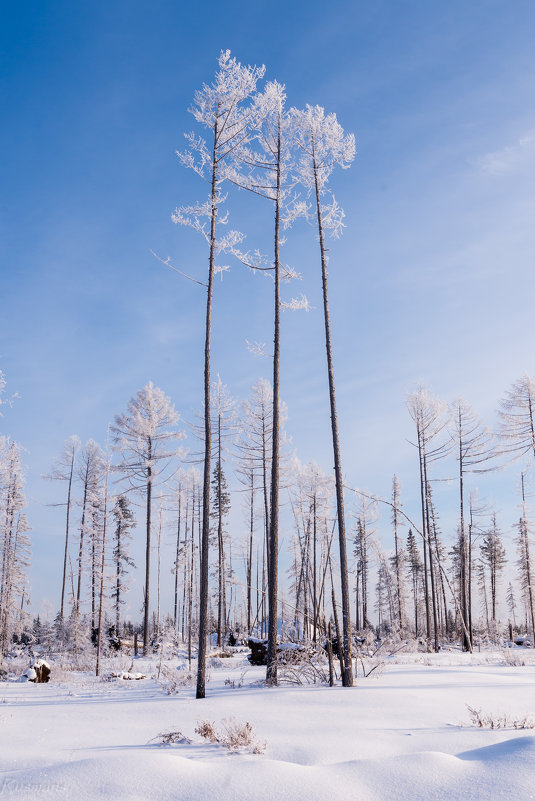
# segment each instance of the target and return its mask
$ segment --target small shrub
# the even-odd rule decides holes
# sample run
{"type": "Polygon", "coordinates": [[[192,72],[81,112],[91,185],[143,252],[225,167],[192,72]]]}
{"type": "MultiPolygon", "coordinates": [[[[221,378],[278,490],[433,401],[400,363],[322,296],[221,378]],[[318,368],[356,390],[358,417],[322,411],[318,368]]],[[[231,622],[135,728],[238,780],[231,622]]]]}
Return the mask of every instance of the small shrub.
{"type": "Polygon", "coordinates": [[[504,663],[508,666],[512,666],[516,667],[521,666],[525,666],[526,662],[522,655],[512,649],[504,649],[503,654],[504,659],[504,663]]]}
{"type": "Polygon", "coordinates": [[[195,731],[199,735],[210,743],[222,745],[232,751],[246,749],[255,754],[259,754],[264,752],[266,748],[266,743],[258,739],[256,735],[253,727],[248,721],[244,722],[239,722],[234,718],[229,719],[224,719],[221,724],[221,728],[217,730],[214,723],[204,720],[199,722],[195,731]]]}
{"type": "Polygon", "coordinates": [[[156,679],[164,691],[169,695],[176,695],[184,689],[194,687],[196,682],[196,678],[191,671],[179,671],[172,669],[163,664],[160,671],[160,676],[156,679]]]}
{"type": "Polygon", "coordinates": [[[182,744],[191,744],[192,740],[183,734],[179,731],[170,731],[168,732],[164,732],[159,734],[149,742],[156,742],[163,745],[182,744]]]}
{"type": "Polygon", "coordinates": [[[229,687],[232,689],[241,688],[243,685],[245,675],[245,671],[243,671],[240,676],[240,679],[238,680],[226,678],[224,681],[224,685],[229,687]]]}
{"type": "Polygon", "coordinates": [[[535,729],[535,722],[530,717],[526,716],[518,718],[512,718],[504,713],[500,715],[483,712],[482,709],[476,709],[467,704],[466,705],[470,716],[471,724],[479,728],[502,729],[535,729]]]}
{"type": "Polygon", "coordinates": [[[220,740],[216,732],[214,724],[209,721],[203,720],[200,721],[195,729],[195,733],[211,743],[219,743],[220,740]]]}

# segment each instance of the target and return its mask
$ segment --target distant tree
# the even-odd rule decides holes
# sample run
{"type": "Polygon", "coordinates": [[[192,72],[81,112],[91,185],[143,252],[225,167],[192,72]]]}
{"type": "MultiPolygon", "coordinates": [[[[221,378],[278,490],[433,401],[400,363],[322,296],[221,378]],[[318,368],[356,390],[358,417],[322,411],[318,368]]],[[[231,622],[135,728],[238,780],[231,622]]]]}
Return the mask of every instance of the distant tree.
{"type": "Polygon", "coordinates": [[[486,535],[480,547],[482,564],[487,568],[490,582],[491,604],[491,614],[492,622],[496,623],[497,588],[499,577],[506,563],[506,556],[505,549],[502,543],[502,535],[497,525],[496,513],[493,515],[491,528],[486,535]]]}
{"type": "Polygon", "coordinates": [[[419,637],[418,614],[420,593],[421,575],[423,570],[423,566],[415,537],[411,529],[409,529],[407,540],[407,565],[411,579],[414,611],[414,624],[415,636],[419,637]]]}
{"type": "Polygon", "coordinates": [[[394,555],[391,559],[391,564],[395,575],[396,591],[396,607],[398,627],[401,631],[404,626],[404,602],[405,596],[403,574],[404,562],[404,550],[401,546],[399,540],[399,528],[403,523],[403,519],[400,513],[402,507],[401,500],[400,484],[397,475],[394,475],[392,485],[392,524],[394,536],[394,555]]]}
{"type": "MultiPolygon", "coordinates": [[[[84,569],[86,542],[91,535],[92,530],[98,526],[98,515],[97,506],[99,501],[104,465],[104,457],[101,448],[94,440],[90,439],[85,444],[81,451],[78,459],[77,478],[82,487],[81,514],[79,533],[77,590],[76,591],[75,609],[77,614],[80,612],[82,577],[84,569]]],[[[94,614],[95,564],[94,557],[95,553],[93,547],[91,562],[92,610],[94,614]]]]}
{"type": "Polygon", "coordinates": [[[499,433],[504,443],[504,452],[512,455],[516,458],[529,454],[535,457],[535,380],[526,374],[514,383],[501,402],[499,411],[500,419],[500,428],[499,433]]]}
{"type": "Polygon", "coordinates": [[[458,398],[450,407],[451,423],[450,430],[455,454],[458,462],[460,510],[459,519],[459,556],[460,604],[463,617],[467,624],[466,632],[463,636],[463,650],[471,651],[470,631],[471,611],[470,604],[469,581],[472,555],[466,535],[465,512],[465,477],[467,473],[481,473],[489,471],[487,465],[494,453],[491,447],[491,434],[489,430],[483,427],[471,407],[464,398],[458,398]]]}
{"type": "Polygon", "coordinates": [[[522,472],[521,477],[522,507],[522,515],[518,524],[518,534],[516,539],[518,559],[518,566],[520,574],[520,582],[525,600],[526,610],[526,618],[529,619],[533,640],[535,643],[535,595],[532,556],[531,525],[527,515],[525,483],[525,476],[522,472]]]}
{"type": "Polygon", "coordinates": [[[431,464],[447,454],[449,444],[439,436],[448,424],[444,404],[430,394],[424,386],[418,386],[416,390],[407,396],[407,407],[416,427],[417,439],[415,444],[418,450],[419,461],[423,546],[423,571],[427,637],[429,644],[433,635],[435,652],[439,650],[438,610],[436,586],[436,562],[432,540],[431,507],[431,498],[429,472],[431,464]],[[431,608],[433,617],[433,623],[431,626],[431,608]]]}
{"type": "Polygon", "coordinates": [[[144,654],[147,654],[149,642],[150,572],[152,505],[152,491],[155,483],[177,453],[177,448],[174,441],[183,437],[184,433],[176,430],[178,415],[168,397],[150,382],[129,401],[126,413],[115,417],[115,423],[109,428],[114,435],[115,449],[121,453],[122,459],[115,468],[121,472],[132,489],[143,494],[145,498],[146,520],[145,580],[143,634],[144,654]]]}
{"type": "Polygon", "coordinates": [[[354,552],[357,562],[357,575],[360,579],[360,592],[361,614],[362,629],[370,627],[371,623],[369,615],[369,590],[368,586],[370,566],[370,548],[374,542],[375,529],[370,528],[376,517],[376,511],[374,505],[369,502],[365,497],[363,497],[357,518],[356,533],[354,541],[354,552]]]}
{"type": "Polygon", "coordinates": [[[72,502],[72,494],[76,455],[80,447],[80,441],[77,436],[73,435],[65,441],[63,451],[54,464],[51,473],[44,478],[60,481],[65,481],[67,485],[65,534],[65,542],[62,581],[60,612],[61,620],[64,616],[65,589],[66,585],[68,552],[70,525],[70,517],[72,502]]]}
{"type": "Polygon", "coordinates": [[[29,525],[23,510],[26,504],[24,493],[24,478],[21,461],[20,450],[17,444],[0,436],[0,565],[1,569],[0,580],[0,660],[4,657],[19,618],[19,609],[23,607],[27,583],[26,569],[29,565],[30,553],[29,525]]]}
{"type": "Polygon", "coordinates": [[[120,608],[124,601],[122,596],[128,591],[128,583],[126,577],[128,573],[128,568],[134,568],[135,564],[130,554],[129,544],[132,539],[132,529],[137,525],[127,497],[123,494],[118,496],[115,502],[113,513],[115,523],[114,532],[113,560],[115,564],[115,581],[111,596],[114,601],[115,609],[115,623],[117,636],[120,632],[120,608]]]}
{"type": "Polygon", "coordinates": [[[218,583],[217,645],[220,648],[224,646],[225,628],[227,613],[227,598],[226,594],[227,576],[227,562],[225,550],[225,536],[224,527],[230,508],[230,495],[226,478],[222,466],[221,460],[218,460],[214,466],[212,485],[213,497],[212,516],[215,522],[215,538],[217,543],[218,565],[217,569],[218,583]]]}
{"type": "Polygon", "coordinates": [[[516,628],[516,624],[515,611],[517,605],[515,599],[513,587],[510,581],[507,588],[507,593],[506,597],[507,605],[512,621],[513,629],[516,628]]]}

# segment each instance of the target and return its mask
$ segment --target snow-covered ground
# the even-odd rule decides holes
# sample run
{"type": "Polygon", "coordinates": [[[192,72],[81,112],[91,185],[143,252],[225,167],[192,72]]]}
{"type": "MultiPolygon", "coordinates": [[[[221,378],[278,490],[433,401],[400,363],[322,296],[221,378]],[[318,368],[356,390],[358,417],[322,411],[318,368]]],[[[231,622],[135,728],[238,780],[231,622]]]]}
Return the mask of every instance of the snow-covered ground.
{"type": "MultiPolygon", "coordinates": [[[[154,678],[133,681],[96,679],[89,674],[57,672],[49,684],[0,682],[0,799],[72,801],[103,799],[110,801],[301,801],[331,801],[454,801],[461,799],[524,801],[535,798],[535,729],[480,729],[471,724],[466,704],[496,717],[506,713],[511,720],[535,715],[535,653],[522,652],[523,665],[508,665],[503,655],[446,653],[435,655],[397,655],[353,689],[285,686],[269,689],[259,686],[265,669],[247,667],[242,653],[211,668],[206,700],[197,701],[190,687],[170,696],[154,678]],[[250,722],[267,746],[264,754],[234,753],[221,746],[203,743],[194,732],[199,720],[218,722],[231,718],[250,722]],[[163,746],[152,740],[160,733],[177,729],[195,742],[163,746]]],[[[158,667],[139,658],[134,669],[151,675],[158,667]]]]}

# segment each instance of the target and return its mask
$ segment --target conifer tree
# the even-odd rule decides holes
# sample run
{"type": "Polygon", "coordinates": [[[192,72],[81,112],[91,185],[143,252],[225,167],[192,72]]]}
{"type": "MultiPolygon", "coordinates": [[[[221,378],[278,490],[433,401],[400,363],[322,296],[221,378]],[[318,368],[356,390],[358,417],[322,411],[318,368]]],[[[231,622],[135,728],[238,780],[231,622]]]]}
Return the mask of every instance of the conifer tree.
{"type": "Polygon", "coordinates": [[[128,590],[128,582],[126,578],[128,574],[128,568],[134,568],[135,564],[129,550],[129,544],[132,539],[132,529],[137,525],[127,497],[122,493],[116,499],[113,511],[113,515],[115,523],[114,532],[113,560],[115,564],[115,580],[111,595],[115,608],[115,623],[117,636],[120,636],[120,613],[121,605],[125,603],[123,596],[128,590]]]}

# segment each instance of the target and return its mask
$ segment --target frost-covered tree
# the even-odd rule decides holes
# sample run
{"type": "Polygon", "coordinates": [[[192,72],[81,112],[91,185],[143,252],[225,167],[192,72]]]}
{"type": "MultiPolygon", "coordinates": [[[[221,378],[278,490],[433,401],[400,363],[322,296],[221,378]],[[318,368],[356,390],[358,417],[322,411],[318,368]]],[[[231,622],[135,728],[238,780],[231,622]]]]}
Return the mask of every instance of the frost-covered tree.
{"type": "Polygon", "coordinates": [[[516,628],[516,621],[515,610],[517,606],[512,583],[510,581],[507,588],[506,600],[508,609],[511,616],[513,629],[516,628]]]}
{"type": "Polygon", "coordinates": [[[518,524],[518,534],[516,540],[518,559],[517,563],[520,577],[520,584],[525,602],[526,610],[526,618],[531,625],[531,632],[535,643],[535,595],[532,556],[533,547],[532,538],[532,525],[528,517],[527,511],[525,481],[525,475],[522,471],[521,476],[522,510],[522,514],[518,524]]]}
{"type": "Polygon", "coordinates": [[[430,643],[433,632],[435,651],[439,650],[438,611],[436,585],[436,561],[432,542],[431,497],[429,472],[431,464],[447,454],[449,444],[440,437],[448,423],[448,418],[445,414],[446,409],[443,403],[431,395],[425,387],[419,385],[416,390],[407,396],[407,407],[416,427],[417,439],[416,443],[419,459],[421,512],[422,516],[424,593],[425,601],[427,638],[430,643]],[[434,623],[431,626],[431,609],[434,623]]]}
{"type": "Polygon", "coordinates": [[[115,566],[115,580],[111,595],[115,608],[115,621],[117,636],[120,632],[120,613],[121,605],[125,603],[123,597],[129,589],[127,577],[130,568],[136,567],[134,561],[130,554],[130,543],[133,537],[132,529],[137,525],[127,497],[123,494],[117,497],[113,510],[113,515],[115,524],[113,538],[114,543],[113,554],[113,559],[115,566]]]}
{"type": "Polygon", "coordinates": [[[146,519],[145,578],[143,633],[144,640],[144,653],[147,653],[149,641],[150,577],[151,534],[152,514],[152,493],[154,485],[167,468],[177,452],[176,440],[183,437],[184,433],[176,429],[179,417],[169,398],[163,391],[150,382],[129,401],[126,412],[115,417],[115,423],[109,428],[114,436],[115,449],[120,452],[122,459],[115,468],[121,472],[131,489],[143,495],[145,499],[146,519]]]}
{"type": "Polygon", "coordinates": [[[414,629],[415,637],[419,637],[419,616],[421,577],[423,570],[423,566],[417,544],[416,538],[411,529],[409,529],[406,548],[407,552],[407,568],[411,579],[413,600],[414,616],[414,629]]]}
{"type": "Polygon", "coordinates": [[[373,545],[376,531],[372,526],[377,518],[376,505],[363,496],[357,517],[354,541],[354,554],[357,564],[357,580],[360,584],[360,589],[357,585],[357,602],[357,616],[360,620],[362,629],[372,626],[369,615],[369,583],[370,561],[370,551],[373,545]],[[359,615],[358,611],[359,605],[361,611],[359,615]]]}
{"type": "Polygon", "coordinates": [[[226,535],[225,528],[226,522],[230,509],[230,495],[226,478],[221,460],[218,460],[214,466],[212,485],[213,495],[212,514],[215,524],[214,538],[216,542],[217,557],[218,561],[217,566],[218,589],[217,598],[217,646],[221,648],[224,644],[227,613],[227,596],[228,562],[225,544],[226,535]]]}
{"type": "Polygon", "coordinates": [[[281,300],[281,280],[296,277],[295,273],[280,262],[282,220],[288,225],[295,213],[294,208],[288,209],[287,203],[294,181],[291,175],[293,163],[291,125],[285,106],[285,87],[276,81],[271,81],[255,97],[257,120],[256,128],[251,144],[236,151],[236,173],[234,181],[237,185],[273,202],[274,222],[274,245],[273,266],[264,268],[257,265],[257,269],[268,269],[272,273],[274,285],[273,412],[273,425],[271,466],[269,535],[267,547],[268,565],[268,600],[269,614],[266,681],[274,686],[277,682],[277,622],[279,510],[280,472],[280,361],[281,339],[281,309],[287,307],[292,309],[305,308],[309,305],[304,297],[285,303],[281,300]]]}
{"type": "Polygon", "coordinates": [[[314,462],[303,465],[295,456],[290,467],[294,478],[293,484],[290,488],[290,495],[295,524],[295,536],[294,563],[290,572],[293,579],[293,588],[295,592],[295,628],[298,628],[298,615],[302,615],[302,631],[304,636],[317,642],[321,624],[321,608],[325,595],[325,579],[331,540],[329,529],[329,519],[331,515],[332,493],[332,483],[314,462]]]}
{"type": "Polygon", "coordinates": [[[307,105],[305,111],[291,110],[294,127],[294,136],[301,155],[298,170],[299,181],[314,198],[320,252],[325,336],[329,390],[331,425],[337,505],[337,521],[339,538],[343,628],[344,667],[342,680],[345,687],[353,684],[352,668],[350,606],[342,471],[335,389],[333,353],[328,293],[328,260],[325,242],[325,231],[329,231],[335,236],[340,236],[344,213],[328,190],[328,183],[332,173],[337,165],[343,168],[349,167],[355,156],[355,137],[351,134],[346,135],[337,120],[335,114],[325,114],[323,107],[307,105]]]}
{"type": "Polygon", "coordinates": [[[205,698],[206,647],[209,595],[208,581],[209,555],[210,496],[212,439],[211,420],[211,383],[210,366],[212,306],[214,277],[217,271],[226,269],[225,265],[215,263],[220,255],[228,253],[241,256],[239,249],[244,236],[233,230],[219,237],[218,226],[227,223],[227,215],[218,213],[224,200],[222,185],[234,172],[233,159],[235,152],[249,141],[256,123],[256,111],[251,100],[258,80],[264,75],[264,67],[243,66],[226,51],[221,52],[218,70],[212,83],[195,92],[193,105],[191,111],[196,121],[209,131],[211,140],[208,144],[204,138],[192,133],[186,135],[188,150],[177,154],[183,165],[194,170],[210,187],[210,196],[203,202],[177,208],[173,216],[174,223],[191,227],[205,239],[209,250],[205,324],[204,368],[204,456],[200,599],[200,615],[197,686],[196,694],[198,698],[205,698]]]}
{"type": "Polygon", "coordinates": [[[77,565],[78,570],[76,596],[74,603],[77,615],[80,611],[81,594],[88,540],[91,552],[90,567],[93,621],[94,625],[95,595],[95,543],[97,535],[98,519],[98,508],[104,468],[104,456],[100,447],[94,440],[90,439],[85,444],[80,453],[77,464],[76,477],[82,488],[81,502],[81,516],[80,520],[77,565]]]}
{"type": "Polygon", "coordinates": [[[459,488],[459,583],[461,612],[467,624],[467,630],[463,637],[463,648],[467,651],[471,650],[470,633],[469,623],[471,619],[469,584],[469,574],[471,570],[472,554],[467,542],[465,516],[465,479],[467,473],[482,473],[488,470],[487,463],[494,454],[491,448],[491,435],[490,430],[484,427],[475,415],[474,411],[464,398],[460,398],[450,405],[451,422],[450,429],[454,451],[458,464],[459,488]]]}
{"type": "Polygon", "coordinates": [[[499,434],[504,442],[504,451],[516,457],[529,454],[535,457],[535,380],[526,374],[521,379],[517,380],[507,392],[501,402],[499,411],[500,419],[500,427],[499,434]]]}
{"type": "Polygon", "coordinates": [[[402,507],[400,485],[397,475],[394,475],[392,485],[392,514],[391,518],[394,537],[394,554],[390,561],[395,577],[396,609],[397,621],[400,631],[405,626],[404,620],[405,593],[404,582],[404,550],[400,544],[399,529],[404,523],[401,513],[402,507]]]}
{"type": "Polygon", "coordinates": [[[491,604],[491,619],[494,624],[496,620],[497,590],[498,582],[500,575],[504,568],[506,561],[506,556],[505,549],[502,542],[502,535],[497,525],[497,521],[496,514],[493,514],[492,525],[483,540],[480,550],[482,563],[488,572],[490,588],[491,604]]]}
{"type": "Polygon", "coordinates": [[[24,596],[27,591],[27,579],[26,570],[29,565],[30,553],[29,525],[23,510],[26,504],[24,493],[24,479],[19,446],[3,437],[0,440],[0,616],[0,658],[4,657],[20,616],[19,610],[24,607],[24,596]]]}

